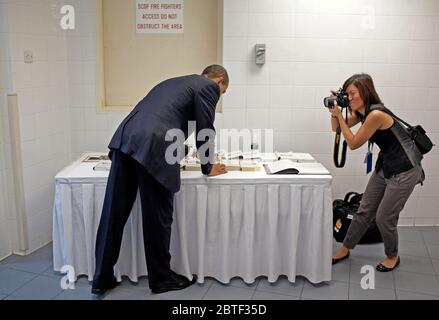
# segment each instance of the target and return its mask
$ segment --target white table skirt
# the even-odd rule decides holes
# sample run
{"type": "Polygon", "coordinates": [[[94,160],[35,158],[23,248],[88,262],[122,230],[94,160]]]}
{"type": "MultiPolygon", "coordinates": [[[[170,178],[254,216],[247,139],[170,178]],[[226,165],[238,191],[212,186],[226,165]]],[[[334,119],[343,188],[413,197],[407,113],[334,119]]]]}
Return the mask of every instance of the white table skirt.
{"type": "MultiPolygon", "coordinates": [[[[206,179],[195,173],[183,173],[182,189],[174,197],[174,218],[171,237],[171,267],[177,272],[185,275],[198,274],[198,283],[203,283],[205,277],[212,277],[226,284],[234,277],[240,277],[247,283],[251,283],[259,276],[267,276],[269,282],[275,282],[280,275],[286,275],[291,282],[295,282],[295,277],[300,275],[315,283],[331,280],[332,228],[332,211],[331,176],[283,176],[277,179],[237,179],[232,174],[222,179],[206,179]]],[[[54,270],[59,271],[65,265],[74,266],[75,275],[87,275],[89,280],[93,278],[95,263],[95,241],[105,192],[107,172],[93,172],[89,163],[76,163],[57,175],[53,219],[53,240],[54,270]]],[[[119,259],[114,270],[118,281],[124,275],[137,282],[139,276],[147,275],[143,238],[140,200],[138,196],[125,228],[119,259]]]]}

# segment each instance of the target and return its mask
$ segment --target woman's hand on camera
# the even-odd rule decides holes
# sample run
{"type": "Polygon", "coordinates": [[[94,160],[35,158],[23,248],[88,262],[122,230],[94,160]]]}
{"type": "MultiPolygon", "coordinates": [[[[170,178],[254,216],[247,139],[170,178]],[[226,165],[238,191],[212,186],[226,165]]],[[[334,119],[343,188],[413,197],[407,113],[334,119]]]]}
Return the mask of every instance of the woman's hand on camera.
{"type": "Polygon", "coordinates": [[[330,108],[328,108],[329,112],[330,112],[332,117],[337,118],[339,118],[337,117],[341,114],[341,110],[339,106],[338,108],[337,101],[334,101],[334,106],[330,108]]]}

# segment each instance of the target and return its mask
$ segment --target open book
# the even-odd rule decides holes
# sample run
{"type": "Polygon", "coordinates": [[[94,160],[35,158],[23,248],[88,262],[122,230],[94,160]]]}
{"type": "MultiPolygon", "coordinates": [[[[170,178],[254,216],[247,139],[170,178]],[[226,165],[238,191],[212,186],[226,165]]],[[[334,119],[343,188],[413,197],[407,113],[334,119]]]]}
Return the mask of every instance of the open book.
{"type": "Polygon", "coordinates": [[[100,160],[93,168],[94,171],[110,171],[111,165],[111,160],[100,160]]]}
{"type": "Polygon", "coordinates": [[[317,175],[326,175],[330,174],[328,170],[321,164],[316,162],[314,163],[299,163],[289,159],[281,159],[281,160],[268,163],[263,165],[268,175],[269,174],[286,174],[317,175]]]}
{"type": "Polygon", "coordinates": [[[275,152],[275,154],[278,160],[285,159],[289,159],[294,161],[295,162],[316,162],[316,161],[309,153],[305,153],[285,152],[275,152]]]}
{"type": "Polygon", "coordinates": [[[240,159],[248,160],[257,159],[262,159],[261,154],[259,151],[251,151],[247,152],[237,151],[231,151],[233,152],[226,153],[221,155],[221,158],[225,160],[240,159]]]}

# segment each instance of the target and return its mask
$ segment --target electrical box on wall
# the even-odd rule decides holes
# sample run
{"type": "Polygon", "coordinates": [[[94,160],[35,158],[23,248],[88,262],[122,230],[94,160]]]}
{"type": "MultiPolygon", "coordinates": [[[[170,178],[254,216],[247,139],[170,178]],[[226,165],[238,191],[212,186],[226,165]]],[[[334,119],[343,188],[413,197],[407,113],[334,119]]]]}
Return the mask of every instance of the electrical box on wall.
{"type": "Polygon", "coordinates": [[[31,50],[27,50],[25,51],[24,52],[24,62],[27,63],[33,63],[33,52],[31,50]]]}
{"type": "Polygon", "coordinates": [[[255,47],[255,61],[257,65],[261,65],[265,64],[266,46],[265,44],[256,44],[255,47]]]}

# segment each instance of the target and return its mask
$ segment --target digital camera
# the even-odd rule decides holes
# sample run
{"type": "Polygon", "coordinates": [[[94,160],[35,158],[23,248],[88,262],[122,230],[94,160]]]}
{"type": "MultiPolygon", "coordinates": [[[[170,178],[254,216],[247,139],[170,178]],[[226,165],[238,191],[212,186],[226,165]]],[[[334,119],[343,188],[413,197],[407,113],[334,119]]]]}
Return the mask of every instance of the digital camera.
{"type": "Polygon", "coordinates": [[[333,96],[325,97],[323,103],[324,101],[324,106],[327,108],[331,108],[335,106],[335,101],[337,101],[337,105],[342,108],[347,108],[349,105],[348,94],[341,88],[336,92],[335,92],[333,96]]]}

